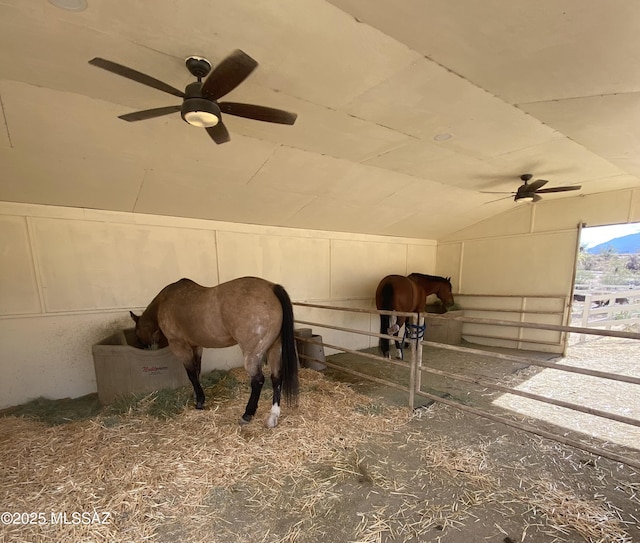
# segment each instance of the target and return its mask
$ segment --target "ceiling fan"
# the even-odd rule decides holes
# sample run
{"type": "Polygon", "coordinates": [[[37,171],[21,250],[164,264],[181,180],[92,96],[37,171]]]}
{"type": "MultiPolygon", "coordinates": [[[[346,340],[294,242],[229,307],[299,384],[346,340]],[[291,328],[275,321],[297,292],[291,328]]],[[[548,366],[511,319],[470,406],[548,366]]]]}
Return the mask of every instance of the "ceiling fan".
{"type": "Polygon", "coordinates": [[[235,102],[218,102],[218,100],[240,85],[259,64],[242,50],[235,50],[213,69],[211,63],[205,58],[194,56],[187,58],[185,62],[188,70],[197,80],[187,85],[184,92],[141,72],[109,60],[97,57],[89,61],[90,64],[145,85],[183,99],[182,104],[133,112],[118,117],[129,122],[140,121],[162,116],[180,111],[183,119],[191,125],[204,128],[215,143],[220,144],[230,141],[230,136],[222,120],[222,113],[267,122],[290,125],[295,123],[297,114],[269,107],[235,102]]]}
{"type": "Polygon", "coordinates": [[[582,186],[578,185],[563,186],[547,188],[541,188],[549,182],[543,179],[538,179],[529,184],[529,182],[533,176],[527,173],[520,176],[523,183],[517,190],[516,192],[501,192],[481,191],[482,193],[493,194],[507,194],[514,195],[514,201],[527,200],[535,202],[542,200],[541,194],[562,192],[580,190],[582,186]]]}

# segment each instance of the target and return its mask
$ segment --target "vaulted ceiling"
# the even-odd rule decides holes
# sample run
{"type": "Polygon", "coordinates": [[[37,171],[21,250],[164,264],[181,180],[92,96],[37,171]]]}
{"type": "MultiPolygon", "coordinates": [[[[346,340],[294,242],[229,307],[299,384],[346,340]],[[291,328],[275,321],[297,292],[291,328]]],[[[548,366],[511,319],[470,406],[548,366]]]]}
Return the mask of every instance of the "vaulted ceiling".
{"type": "Polygon", "coordinates": [[[480,191],[515,191],[524,172],[549,180],[548,186],[581,184],[583,190],[544,196],[551,199],[640,187],[640,3],[623,0],[408,0],[188,0],[88,0],[85,11],[66,11],[45,0],[0,0],[0,200],[199,218],[279,226],[436,239],[523,204],[480,191]],[[232,141],[217,146],[203,129],[185,124],[178,113],[132,124],[118,119],[118,114],[181,103],[180,99],[87,64],[94,57],[102,57],[141,71],[180,89],[193,80],[183,62],[190,54],[206,57],[215,65],[234,49],[242,49],[259,63],[257,70],[223,99],[275,107],[299,114],[295,126],[278,125],[224,115],[232,141]]]}

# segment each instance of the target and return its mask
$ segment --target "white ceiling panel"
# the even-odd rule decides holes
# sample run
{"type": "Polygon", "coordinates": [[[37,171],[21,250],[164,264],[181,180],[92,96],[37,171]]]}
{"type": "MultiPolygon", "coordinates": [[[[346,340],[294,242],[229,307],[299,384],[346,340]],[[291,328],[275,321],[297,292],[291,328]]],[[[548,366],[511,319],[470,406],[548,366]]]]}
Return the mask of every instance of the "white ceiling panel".
{"type": "Polygon", "coordinates": [[[377,86],[361,96],[348,109],[358,116],[412,135],[431,143],[436,136],[449,133],[453,136],[446,148],[481,158],[494,156],[544,142],[552,136],[553,130],[501,100],[471,84],[466,80],[429,60],[421,59],[392,78],[377,86]]]}
{"type": "Polygon", "coordinates": [[[250,182],[250,186],[266,187],[341,201],[374,205],[393,194],[400,188],[414,182],[414,178],[370,166],[289,148],[281,148],[275,154],[250,182]]]}
{"type": "Polygon", "coordinates": [[[242,223],[283,225],[287,218],[293,215],[312,199],[308,196],[290,193],[267,188],[231,185],[223,181],[217,182],[213,179],[206,183],[201,181],[196,184],[180,172],[162,169],[147,172],[135,207],[136,212],[176,216],[185,216],[205,219],[215,216],[217,220],[242,223]]]}
{"type": "Polygon", "coordinates": [[[640,97],[640,4],[623,0],[595,0],[586,8],[581,0],[402,1],[374,0],[194,0],[176,5],[175,0],[89,0],[85,12],[60,10],[47,0],[0,0],[0,200],[95,208],[281,226],[436,239],[514,208],[513,200],[482,192],[515,191],[524,172],[549,180],[549,185],[582,184],[582,191],[547,196],[559,201],[639,186],[640,97]],[[205,56],[215,65],[238,47],[260,63],[257,69],[219,100],[255,104],[297,113],[293,127],[222,114],[232,141],[217,146],[203,129],[186,125],[178,113],[137,122],[125,122],[117,116],[141,110],[181,104],[181,98],[88,64],[96,56],[117,62],[181,89],[194,80],[183,62],[188,55],[205,56]]]}
{"type": "Polygon", "coordinates": [[[313,199],[306,205],[286,220],[282,226],[311,229],[349,232],[356,233],[370,233],[372,228],[378,231],[384,231],[397,220],[397,210],[391,207],[373,206],[362,207],[358,205],[322,197],[318,197],[313,199]]]}
{"type": "Polygon", "coordinates": [[[143,179],[144,171],[140,164],[125,158],[119,159],[114,163],[106,157],[72,157],[39,151],[35,154],[30,151],[26,152],[13,149],[0,149],[0,164],[2,164],[2,174],[0,178],[0,200],[5,201],[125,211],[133,211],[136,197],[143,179]]]}
{"type": "Polygon", "coordinates": [[[534,103],[523,106],[527,112],[553,126],[575,140],[580,141],[588,148],[622,169],[640,178],[640,90],[638,92],[608,96],[593,96],[568,100],[534,103]]]}
{"type": "Polygon", "coordinates": [[[460,0],[453,2],[446,0],[407,0],[393,5],[387,0],[330,0],[335,5],[374,27],[510,103],[519,103],[567,98],[579,96],[637,91],[640,86],[640,71],[628,68],[637,63],[640,53],[640,42],[637,38],[640,21],[640,3],[623,0],[590,0],[587,5],[583,0],[540,0],[533,2],[522,0],[460,0]]]}

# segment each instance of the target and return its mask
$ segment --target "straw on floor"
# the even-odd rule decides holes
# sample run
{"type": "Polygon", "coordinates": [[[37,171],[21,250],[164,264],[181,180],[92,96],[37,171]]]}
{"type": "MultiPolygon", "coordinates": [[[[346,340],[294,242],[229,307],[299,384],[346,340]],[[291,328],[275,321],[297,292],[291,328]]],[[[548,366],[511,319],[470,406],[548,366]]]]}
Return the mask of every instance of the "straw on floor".
{"type": "MultiPolygon", "coordinates": [[[[187,406],[189,394],[179,392],[184,408],[174,415],[157,416],[158,393],[139,399],[122,414],[107,410],[86,420],[52,426],[24,417],[11,416],[0,418],[0,502],[8,513],[32,512],[55,513],[57,522],[3,524],[0,535],[14,542],[54,541],[182,541],[186,543],[244,541],[279,543],[322,540],[332,528],[351,531],[353,542],[418,541],[427,533],[446,533],[474,520],[474,511],[486,505],[510,515],[512,502],[517,500],[560,541],[571,541],[569,534],[579,533],[588,541],[628,543],[624,522],[604,500],[577,498],[547,481],[523,480],[526,493],[503,487],[482,447],[461,449],[446,436],[425,435],[412,427],[412,416],[405,410],[357,393],[347,385],[331,381],[316,372],[302,369],[300,404],[295,410],[284,406],[279,426],[269,431],[262,423],[268,412],[270,393],[266,391],[255,421],[243,427],[237,424],[249,394],[243,371],[234,369],[225,389],[219,383],[207,390],[208,408],[202,413],[187,406]],[[59,513],[96,513],[91,522],[62,524],[59,513]],[[352,518],[345,518],[344,497],[348,492],[362,500],[352,518]],[[415,463],[391,461],[391,452],[405,448],[416,453],[415,463]]],[[[434,407],[437,414],[448,410],[434,407]]]]}

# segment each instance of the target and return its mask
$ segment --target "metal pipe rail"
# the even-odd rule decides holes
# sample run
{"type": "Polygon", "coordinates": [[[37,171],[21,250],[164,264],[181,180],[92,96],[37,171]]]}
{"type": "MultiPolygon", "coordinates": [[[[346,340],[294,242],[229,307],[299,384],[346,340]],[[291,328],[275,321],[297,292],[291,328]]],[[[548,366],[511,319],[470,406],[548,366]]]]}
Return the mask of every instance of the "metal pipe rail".
{"type": "MultiPolygon", "coordinates": [[[[475,408],[422,391],[420,385],[422,373],[430,373],[457,380],[516,395],[629,425],[640,427],[640,421],[624,416],[510,388],[483,378],[466,376],[434,369],[422,366],[422,347],[427,346],[487,356],[502,360],[523,363],[551,369],[633,384],[640,385],[640,377],[617,374],[499,353],[489,351],[413,339],[411,343],[410,362],[394,360],[328,343],[320,343],[329,348],[371,359],[383,361],[409,370],[409,387],[407,387],[335,364],[329,361],[323,361],[327,366],[387,386],[407,392],[409,396],[409,407],[413,410],[415,394],[494,421],[550,439],[640,469],[640,462],[606,450],[591,446],[581,442],[475,408]]],[[[475,323],[588,334],[639,340],[640,334],[605,330],[597,330],[577,327],[462,317],[439,317],[475,323]]],[[[338,311],[346,311],[358,313],[383,314],[410,317],[414,326],[422,323],[426,314],[431,318],[439,316],[434,314],[384,311],[294,302],[295,305],[338,311]]],[[[296,323],[369,336],[395,340],[399,338],[389,335],[314,322],[295,320],[296,323]]],[[[296,338],[313,344],[318,342],[305,338],[296,338]]]]}
{"type": "Polygon", "coordinates": [[[552,341],[546,341],[537,339],[501,336],[477,333],[471,333],[465,332],[464,335],[467,338],[479,338],[497,340],[503,341],[516,342],[520,344],[539,345],[546,345],[556,347],[561,346],[561,343],[552,341]]]}
{"type": "Polygon", "coordinates": [[[374,332],[369,332],[347,328],[331,325],[322,324],[310,321],[300,320],[296,319],[295,322],[297,324],[301,324],[321,327],[322,328],[335,330],[339,331],[350,332],[357,332],[358,334],[365,335],[372,337],[384,338],[390,340],[394,340],[397,338],[395,336],[391,336],[386,334],[382,334],[374,332]]]}
{"type": "Polygon", "coordinates": [[[500,298],[523,299],[531,298],[542,299],[567,299],[568,297],[564,294],[494,294],[487,294],[463,293],[454,293],[455,298],[459,297],[480,298],[500,298]]]}
{"type": "Polygon", "coordinates": [[[630,376],[571,366],[563,364],[547,362],[535,359],[528,358],[471,348],[424,341],[423,344],[439,348],[488,356],[493,358],[539,366],[551,369],[590,376],[635,384],[640,384],[640,377],[630,376]]]}
{"type": "Polygon", "coordinates": [[[640,469],[640,462],[618,454],[613,452],[598,448],[567,437],[543,430],[533,426],[521,423],[469,406],[428,393],[420,391],[417,394],[433,401],[448,405],[462,411],[466,412],[521,430],[538,435],[545,438],[571,446],[577,449],[581,450],[625,464],[636,469],[640,469]]]}
{"type": "MultiPolygon", "coordinates": [[[[507,321],[459,316],[461,317],[449,317],[453,320],[464,322],[479,324],[496,325],[511,327],[566,332],[622,338],[640,340],[640,333],[606,330],[597,330],[592,328],[576,327],[560,325],[549,325],[538,323],[534,323],[507,321]]],[[[511,339],[517,341],[528,342],[524,340],[511,339]]]]}
{"type": "Polygon", "coordinates": [[[510,313],[532,315],[564,315],[564,311],[538,310],[528,310],[524,311],[520,309],[504,309],[492,308],[475,307],[471,308],[468,308],[469,311],[491,313],[510,313]]]}
{"type": "Polygon", "coordinates": [[[421,366],[420,371],[441,376],[455,380],[479,385],[490,389],[499,391],[554,405],[616,421],[635,426],[640,428],[640,421],[632,418],[572,403],[528,392],[510,388],[480,377],[472,377],[421,366]]]}
{"type": "MultiPolygon", "coordinates": [[[[405,368],[406,369],[411,369],[411,363],[399,360],[385,358],[381,356],[352,349],[324,342],[319,342],[315,341],[311,338],[296,337],[296,340],[311,344],[320,345],[347,353],[354,354],[360,357],[381,361],[405,368]]],[[[322,361],[306,356],[304,358],[329,365],[326,361],[322,361]]],[[[355,332],[360,332],[356,330],[352,330],[355,332]]],[[[338,367],[341,369],[344,367],[340,366],[338,367]]]]}
{"type": "MultiPolygon", "coordinates": [[[[322,345],[344,352],[347,352],[392,363],[409,369],[410,381],[408,389],[396,384],[361,374],[359,376],[397,388],[408,391],[410,408],[413,409],[415,400],[416,382],[418,374],[416,370],[418,366],[417,357],[422,356],[421,347],[417,341],[411,343],[410,358],[410,363],[393,360],[365,353],[326,343],[322,345]]],[[[418,313],[356,308],[299,302],[292,302],[296,306],[349,312],[399,316],[408,318],[412,324],[417,326],[421,320],[418,313]]],[[[397,339],[395,336],[322,324],[305,321],[295,320],[294,323],[316,326],[369,336],[389,339],[393,341],[397,339]]],[[[336,368],[333,364],[324,361],[325,365],[336,368]]],[[[350,369],[349,373],[359,373],[350,369]]]]}
{"type": "Polygon", "coordinates": [[[350,312],[389,315],[408,317],[416,316],[416,312],[404,312],[388,310],[382,310],[358,308],[353,308],[341,306],[333,306],[300,302],[292,302],[293,305],[303,307],[315,308],[350,312]]]}

